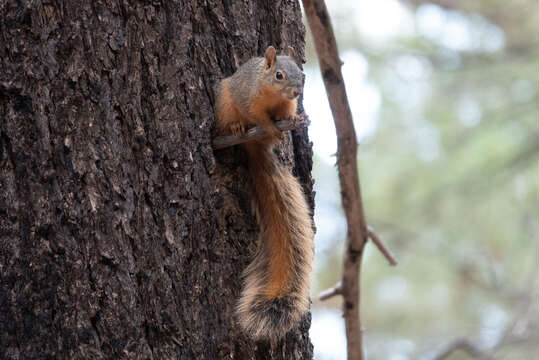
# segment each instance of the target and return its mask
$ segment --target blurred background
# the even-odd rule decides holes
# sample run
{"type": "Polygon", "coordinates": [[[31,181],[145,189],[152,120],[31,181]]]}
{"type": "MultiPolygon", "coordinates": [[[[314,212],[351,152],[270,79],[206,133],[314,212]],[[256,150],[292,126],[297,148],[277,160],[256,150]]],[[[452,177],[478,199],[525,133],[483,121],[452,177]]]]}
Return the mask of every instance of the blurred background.
{"type": "MultiPolygon", "coordinates": [[[[366,219],[399,260],[398,267],[390,267],[384,257],[369,243],[364,258],[361,283],[361,309],[367,360],[435,359],[455,341],[462,340],[495,359],[539,359],[539,67],[539,0],[408,0],[326,0],[338,42],[348,94],[360,143],[358,159],[366,219]]],[[[325,302],[316,301],[318,293],[340,281],[342,252],[346,231],[335,164],[336,140],[334,127],[311,38],[308,33],[305,98],[305,107],[311,119],[310,134],[315,153],[316,226],[316,259],[313,289],[313,319],[311,333],[316,359],[345,359],[346,348],[340,296],[325,302]]],[[[459,350],[447,358],[455,360],[480,358],[459,350]]]]}

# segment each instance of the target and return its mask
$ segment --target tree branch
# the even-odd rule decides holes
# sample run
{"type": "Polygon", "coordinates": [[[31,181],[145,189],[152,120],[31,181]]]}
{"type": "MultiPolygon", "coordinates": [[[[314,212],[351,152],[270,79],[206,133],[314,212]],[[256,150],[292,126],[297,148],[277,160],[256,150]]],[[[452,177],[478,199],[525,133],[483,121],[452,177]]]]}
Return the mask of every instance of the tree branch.
{"type": "Polygon", "coordinates": [[[344,299],[343,314],[345,320],[347,344],[347,360],[363,360],[362,337],[359,304],[360,287],[359,289],[360,269],[364,247],[368,237],[366,224],[361,197],[357,164],[357,148],[358,144],[341,71],[342,63],[338,55],[338,51],[329,15],[324,0],[302,0],[305,13],[313,38],[331,110],[333,115],[337,136],[337,162],[341,192],[342,205],[345,213],[347,224],[347,237],[343,264],[342,287],[342,294],[344,299]]]}
{"type": "Polygon", "coordinates": [[[370,226],[368,226],[367,231],[369,237],[376,246],[378,249],[384,256],[388,261],[391,266],[396,266],[397,262],[394,257],[391,253],[385,246],[374,231],[370,226]]]}
{"type": "Polygon", "coordinates": [[[320,301],[324,301],[338,295],[342,295],[342,283],[338,282],[335,286],[326,290],[325,290],[319,294],[319,299],[320,301]]]}
{"type": "MultiPolygon", "coordinates": [[[[245,135],[241,136],[231,135],[218,136],[213,139],[213,149],[216,150],[247,142],[250,141],[262,139],[268,135],[265,130],[258,126],[254,126],[247,131],[245,135]]],[[[310,122],[307,115],[303,112],[296,118],[298,119],[286,118],[275,123],[275,124],[279,130],[284,131],[295,129],[302,126],[308,126],[310,122]]]]}

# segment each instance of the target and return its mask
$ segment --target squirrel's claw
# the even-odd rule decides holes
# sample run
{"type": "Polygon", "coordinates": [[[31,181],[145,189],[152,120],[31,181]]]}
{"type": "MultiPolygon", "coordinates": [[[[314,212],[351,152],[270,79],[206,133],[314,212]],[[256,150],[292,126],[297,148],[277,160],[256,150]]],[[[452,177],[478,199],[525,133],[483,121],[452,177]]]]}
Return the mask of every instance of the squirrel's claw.
{"type": "Polygon", "coordinates": [[[241,123],[237,122],[239,123],[235,123],[230,126],[231,133],[236,136],[244,136],[246,132],[245,126],[241,123]]]}

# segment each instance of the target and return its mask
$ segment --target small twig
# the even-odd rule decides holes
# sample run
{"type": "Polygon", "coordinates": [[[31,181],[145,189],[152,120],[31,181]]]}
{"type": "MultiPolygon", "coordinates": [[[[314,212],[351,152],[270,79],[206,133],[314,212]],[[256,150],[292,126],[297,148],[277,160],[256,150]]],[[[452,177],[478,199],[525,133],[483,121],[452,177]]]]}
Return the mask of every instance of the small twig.
{"type": "Polygon", "coordinates": [[[393,255],[391,253],[385,246],[374,231],[374,229],[369,226],[367,228],[367,232],[368,236],[388,261],[391,266],[396,266],[397,262],[393,255]]]}
{"type": "MultiPolygon", "coordinates": [[[[396,266],[398,263],[394,257],[377,235],[372,227],[368,226],[367,229],[367,234],[368,236],[388,261],[391,266],[396,266]]],[[[339,282],[333,287],[325,290],[320,293],[318,297],[320,301],[324,301],[338,295],[342,295],[342,282],[339,282]]]]}
{"type": "MultiPolygon", "coordinates": [[[[247,142],[250,141],[262,139],[268,135],[265,130],[258,126],[254,126],[246,132],[246,134],[242,136],[229,135],[221,136],[217,136],[213,141],[213,148],[216,150],[247,142]]],[[[278,121],[275,124],[279,130],[284,131],[295,129],[302,126],[309,126],[309,121],[308,116],[303,112],[298,115],[298,119],[295,120],[288,118],[278,121]]]]}
{"type": "Polygon", "coordinates": [[[342,293],[342,282],[338,282],[335,286],[326,290],[325,290],[319,294],[319,297],[318,297],[320,301],[324,301],[329,299],[335,296],[343,294],[342,293]]]}

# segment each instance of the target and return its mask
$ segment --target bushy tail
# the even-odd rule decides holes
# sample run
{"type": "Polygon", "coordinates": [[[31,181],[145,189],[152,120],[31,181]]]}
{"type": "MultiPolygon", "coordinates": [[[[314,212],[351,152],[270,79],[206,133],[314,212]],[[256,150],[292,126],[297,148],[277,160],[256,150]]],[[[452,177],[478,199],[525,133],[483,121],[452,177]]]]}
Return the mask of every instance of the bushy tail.
{"type": "Polygon", "coordinates": [[[313,236],[314,236],[310,214],[302,189],[296,178],[281,164],[273,153],[271,145],[259,142],[245,144],[249,159],[249,168],[258,198],[258,219],[260,226],[260,240],[256,256],[244,273],[244,285],[237,309],[239,321],[243,329],[254,339],[276,339],[281,337],[297,324],[309,308],[309,292],[310,276],[314,254],[313,236]]]}

